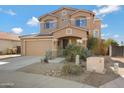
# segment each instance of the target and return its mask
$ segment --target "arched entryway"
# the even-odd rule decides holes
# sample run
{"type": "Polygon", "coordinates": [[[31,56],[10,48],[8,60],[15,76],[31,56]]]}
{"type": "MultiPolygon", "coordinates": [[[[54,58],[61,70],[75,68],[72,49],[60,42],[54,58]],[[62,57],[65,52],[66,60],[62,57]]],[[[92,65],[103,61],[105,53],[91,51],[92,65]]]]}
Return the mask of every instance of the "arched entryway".
{"type": "Polygon", "coordinates": [[[68,37],[64,37],[58,38],[58,48],[60,49],[64,49],[68,46],[66,45],[73,44],[77,44],[81,43],[82,40],[80,39],[82,38],[69,36],[68,37]]]}

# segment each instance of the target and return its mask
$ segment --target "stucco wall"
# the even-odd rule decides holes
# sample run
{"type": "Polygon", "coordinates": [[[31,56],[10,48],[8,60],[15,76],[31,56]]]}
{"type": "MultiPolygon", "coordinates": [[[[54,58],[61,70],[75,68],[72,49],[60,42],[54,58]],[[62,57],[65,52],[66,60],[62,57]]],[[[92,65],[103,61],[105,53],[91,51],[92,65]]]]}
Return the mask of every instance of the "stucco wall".
{"type": "Polygon", "coordinates": [[[43,17],[40,21],[40,32],[47,32],[55,30],[57,28],[51,29],[44,29],[44,24],[46,20],[50,19],[56,22],[56,23],[58,26],[58,22],[56,17],[50,16],[47,16],[43,17]]]}
{"type": "Polygon", "coordinates": [[[68,27],[70,28],[65,28],[58,31],[57,31],[53,34],[54,38],[59,38],[69,36],[83,38],[87,38],[87,34],[86,33],[88,32],[80,30],[73,28],[68,27]],[[65,30],[70,29],[72,30],[72,34],[67,34],[67,31],[65,30]]]}
{"type": "Polygon", "coordinates": [[[4,40],[0,40],[0,52],[1,50],[2,54],[6,54],[7,52],[7,48],[12,48],[17,46],[21,46],[21,42],[20,41],[16,41],[4,40]]]}

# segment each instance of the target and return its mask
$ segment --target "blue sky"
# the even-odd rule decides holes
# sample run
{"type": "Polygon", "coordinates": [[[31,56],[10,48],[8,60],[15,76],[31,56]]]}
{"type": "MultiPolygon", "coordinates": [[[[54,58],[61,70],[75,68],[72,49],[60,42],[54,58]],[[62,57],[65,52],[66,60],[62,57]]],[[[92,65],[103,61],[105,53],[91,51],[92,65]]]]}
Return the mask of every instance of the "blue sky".
{"type": "MultiPolygon", "coordinates": [[[[64,6],[61,5],[59,6],[54,5],[50,6],[51,5],[34,5],[28,6],[30,5],[24,6],[25,5],[18,6],[20,5],[14,6],[15,5],[3,6],[1,4],[0,9],[0,31],[7,32],[15,33],[21,35],[37,33],[39,33],[39,27],[37,18],[42,15],[48,13],[57,9],[64,6]]],[[[101,19],[102,21],[102,28],[101,33],[102,31],[102,37],[106,39],[108,38],[112,38],[116,40],[120,43],[120,41],[124,41],[124,24],[123,20],[124,16],[124,6],[103,6],[95,5],[97,6],[91,5],[71,5],[67,7],[72,7],[74,8],[90,10],[95,12],[97,17],[101,19]]]]}

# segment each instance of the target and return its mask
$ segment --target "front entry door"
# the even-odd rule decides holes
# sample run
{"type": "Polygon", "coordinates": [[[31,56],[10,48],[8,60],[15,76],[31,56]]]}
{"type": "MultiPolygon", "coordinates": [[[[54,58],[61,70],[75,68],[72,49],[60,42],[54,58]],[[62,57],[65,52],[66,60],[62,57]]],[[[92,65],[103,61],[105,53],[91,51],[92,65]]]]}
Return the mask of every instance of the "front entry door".
{"type": "Polygon", "coordinates": [[[67,46],[69,41],[68,39],[63,39],[63,48],[64,50],[67,46]]]}

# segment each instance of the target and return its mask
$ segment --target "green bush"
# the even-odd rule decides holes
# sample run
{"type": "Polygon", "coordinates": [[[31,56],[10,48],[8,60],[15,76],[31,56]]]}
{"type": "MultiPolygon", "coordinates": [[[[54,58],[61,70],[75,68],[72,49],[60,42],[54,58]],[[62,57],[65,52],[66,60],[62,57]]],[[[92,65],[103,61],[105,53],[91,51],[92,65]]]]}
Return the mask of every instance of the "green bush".
{"type": "Polygon", "coordinates": [[[76,54],[77,55],[81,56],[80,57],[80,59],[86,60],[87,57],[90,56],[90,51],[86,48],[82,48],[84,47],[73,44],[71,44],[67,46],[65,50],[63,50],[63,54],[65,57],[67,61],[72,61],[70,62],[75,61],[76,54]]]}
{"type": "Polygon", "coordinates": [[[83,70],[81,67],[81,66],[73,64],[68,64],[70,63],[66,64],[62,67],[62,74],[67,75],[71,74],[72,75],[80,75],[83,70]]]}
{"type": "Polygon", "coordinates": [[[91,56],[91,51],[86,48],[83,48],[80,54],[80,59],[84,59],[82,60],[86,61],[86,58],[90,56],[91,56]]]}
{"type": "Polygon", "coordinates": [[[45,57],[47,59],[52,59],[52,52],[53,51],[49,50],[47,52],[46,50],[45,57]]]}
{"type": "Polygon", "coordinates": [[[89,50],[91,50],[92,55],[100,55],[100,48],[99,39],[97,38],[92,38],[88,39],[88,41],[87,46],[89,50]]]}

